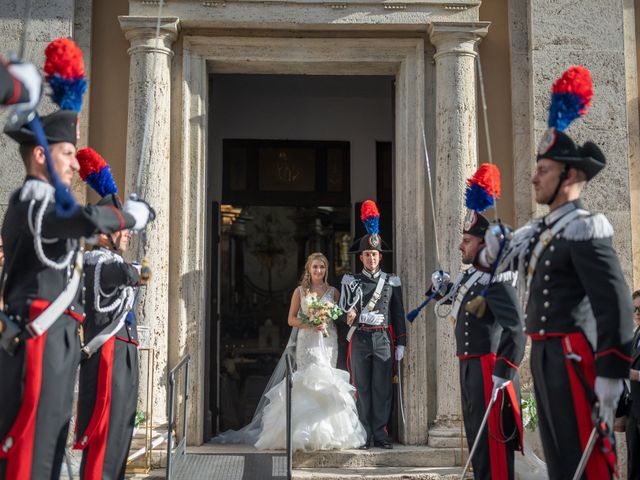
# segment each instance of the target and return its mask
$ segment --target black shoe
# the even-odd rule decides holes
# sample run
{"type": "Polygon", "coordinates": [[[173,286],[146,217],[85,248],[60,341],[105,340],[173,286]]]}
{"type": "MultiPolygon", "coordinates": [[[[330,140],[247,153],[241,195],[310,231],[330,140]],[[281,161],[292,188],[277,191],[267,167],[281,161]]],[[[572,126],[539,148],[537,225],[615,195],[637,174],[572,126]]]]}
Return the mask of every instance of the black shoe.
{"type": "Polygon", "coordinates": [[[393,446],[391,442],[387,440],[382,440],[384,441],[374,441],[374,446],[377,447],[385,449],[393,449],[393,446]]]}

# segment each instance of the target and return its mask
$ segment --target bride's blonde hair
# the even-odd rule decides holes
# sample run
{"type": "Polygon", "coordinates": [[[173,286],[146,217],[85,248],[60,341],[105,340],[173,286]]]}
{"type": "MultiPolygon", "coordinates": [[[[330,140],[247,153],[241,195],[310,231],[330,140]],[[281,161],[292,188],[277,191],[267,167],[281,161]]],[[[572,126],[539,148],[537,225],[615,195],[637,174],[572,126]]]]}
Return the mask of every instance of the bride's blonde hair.
{"type": "Polygon", "coordinates": [[[311,287],[311,276],[310,269],[311,265],[315,260],[319,260],[323,262],[326,268],[325,275],[323,280],[325,285],[327,285],[327,279],[329,267],[329,262],[326,256],[322,253],[318,252],[314,252],[309,255],[306,261],[303,274],[300,280],[300,285],[305,292],[309,291],[311,287]]]}

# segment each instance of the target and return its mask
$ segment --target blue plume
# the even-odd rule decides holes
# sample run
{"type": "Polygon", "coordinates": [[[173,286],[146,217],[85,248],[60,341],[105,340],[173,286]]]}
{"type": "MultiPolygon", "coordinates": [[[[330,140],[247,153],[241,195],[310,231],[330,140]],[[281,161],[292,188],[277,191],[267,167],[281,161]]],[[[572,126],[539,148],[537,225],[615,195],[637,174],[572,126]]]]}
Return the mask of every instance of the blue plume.
{"type": "Polygon", "coordinates": [[[88,175],[86,180],[88,185],[102,197],[111,194],[115,194],[118,190],[111,173],[109,165],[106,166],[96,173],[92,173],[88,175]]]}
{"type": "Polygon", "coordinates": [[[465,195],[465,202],[467,208],[481,213],[494,205],[494,197],[487,191],[477,184],[473,184],[467,187],[465,195]]]}
{"type": "Polygon", "coordinates": [[[584,107],[584,99],[576,94],[570,93],[552,93],[551,104],[549,108],[549,127],[552,127],[561,132],[567,129],[571,122],[580,117],[584,107]]]}
{"type": "Polygon", "coordinates": [[[378,234],[379,232],[379,217],[370,217],[363,221],[363,223],[368,234],[378,234]]]}
{"type": "Polygon", "coordinates": [[[83,96],[87,88],[87,82],[85,78],[71,79],[64,79],[57,73],[47,78],[52,90],[51,98],[61,109],[72,110],[76,112],[80,112],[83,101],[83,96]]]}

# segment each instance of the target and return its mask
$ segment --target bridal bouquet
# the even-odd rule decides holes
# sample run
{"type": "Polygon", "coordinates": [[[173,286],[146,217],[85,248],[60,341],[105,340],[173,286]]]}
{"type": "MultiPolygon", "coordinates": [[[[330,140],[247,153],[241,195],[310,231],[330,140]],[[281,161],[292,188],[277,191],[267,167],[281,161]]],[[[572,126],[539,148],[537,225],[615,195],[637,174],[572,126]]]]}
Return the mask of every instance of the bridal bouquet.
{"type": "MultiPolygon", "coordinates": [[[[309,293],[307,297],[308,312],[308,316],[301,313],[301,318],[304,323],[317,327],[323,324],[327,325],[330,322],[335,320],[343,313],[341,309],[332,302],[318,299],[316,293],[309,293]]],[[[323,334],[324,338],[329,336],[328,331],[324,329],[323,334]]]]}

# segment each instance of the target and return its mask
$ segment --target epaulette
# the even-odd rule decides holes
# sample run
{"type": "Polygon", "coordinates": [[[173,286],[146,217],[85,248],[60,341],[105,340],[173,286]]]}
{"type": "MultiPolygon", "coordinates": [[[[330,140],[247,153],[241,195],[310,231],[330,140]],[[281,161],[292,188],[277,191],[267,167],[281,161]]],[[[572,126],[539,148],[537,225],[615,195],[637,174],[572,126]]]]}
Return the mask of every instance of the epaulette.
{"type": "Polygon", "coordinates": [[[351,273],[347,273],[343,275],[341,282],[342,285],[350,285],[355,281],[355,277],[351,273]]]}
{"type": "Polygon", "coordinates": [[[505,271],[505,272],[495,275],[492,281],[492,284],[499,283],[504,283],[508,282],[515,283],[515,282],[517,278],[517,272],[513,271],[505,271]]]}
{"type": "Polygon", "coordinates": [[[109,250],[101,248],[98,248],[91,250],[84,253],[83,262],[89,265],[93,265],[97,264],[100,260],[105,261],[120,262],[124,261],[121,256],[109,250]]]}
{"type": "Polygon", "coordinates": [[[506,252],[501,259],[497,270],[499,273],[509,270],[513,270],[513,263],[516,258],[522,259],[526,251],[530,246],[530,241],[539,230],[543,219],[534,219],[529,222],[515,231],[510,241],[506,252]]]}
{"type": "Polygon", "coordinates": [[[40,201],[47,199],[50,201],[54,199],[55,188],[50,184],[39,180],[30,179],[25,182],[20,191],[20,195],[19,197],[20,201],[28,201],[33,200],[40,201]]]}
{"type": "Polygon", "coordinates": [[[609,238],[613,236],[614,231],[612,226],[606,217],[601,213],[590,215],[581,215],[569,222],[562,232],[561,236],[566,239],[572,241],[582,241],[605,238],[609,238]]]}
{"type": "Polygon", "coordinates": [[[393,287],[397,287],[401,286],[401,281],[399,277],[393,274],[389,274],[388,280],[389,284],[393,287]]]}

